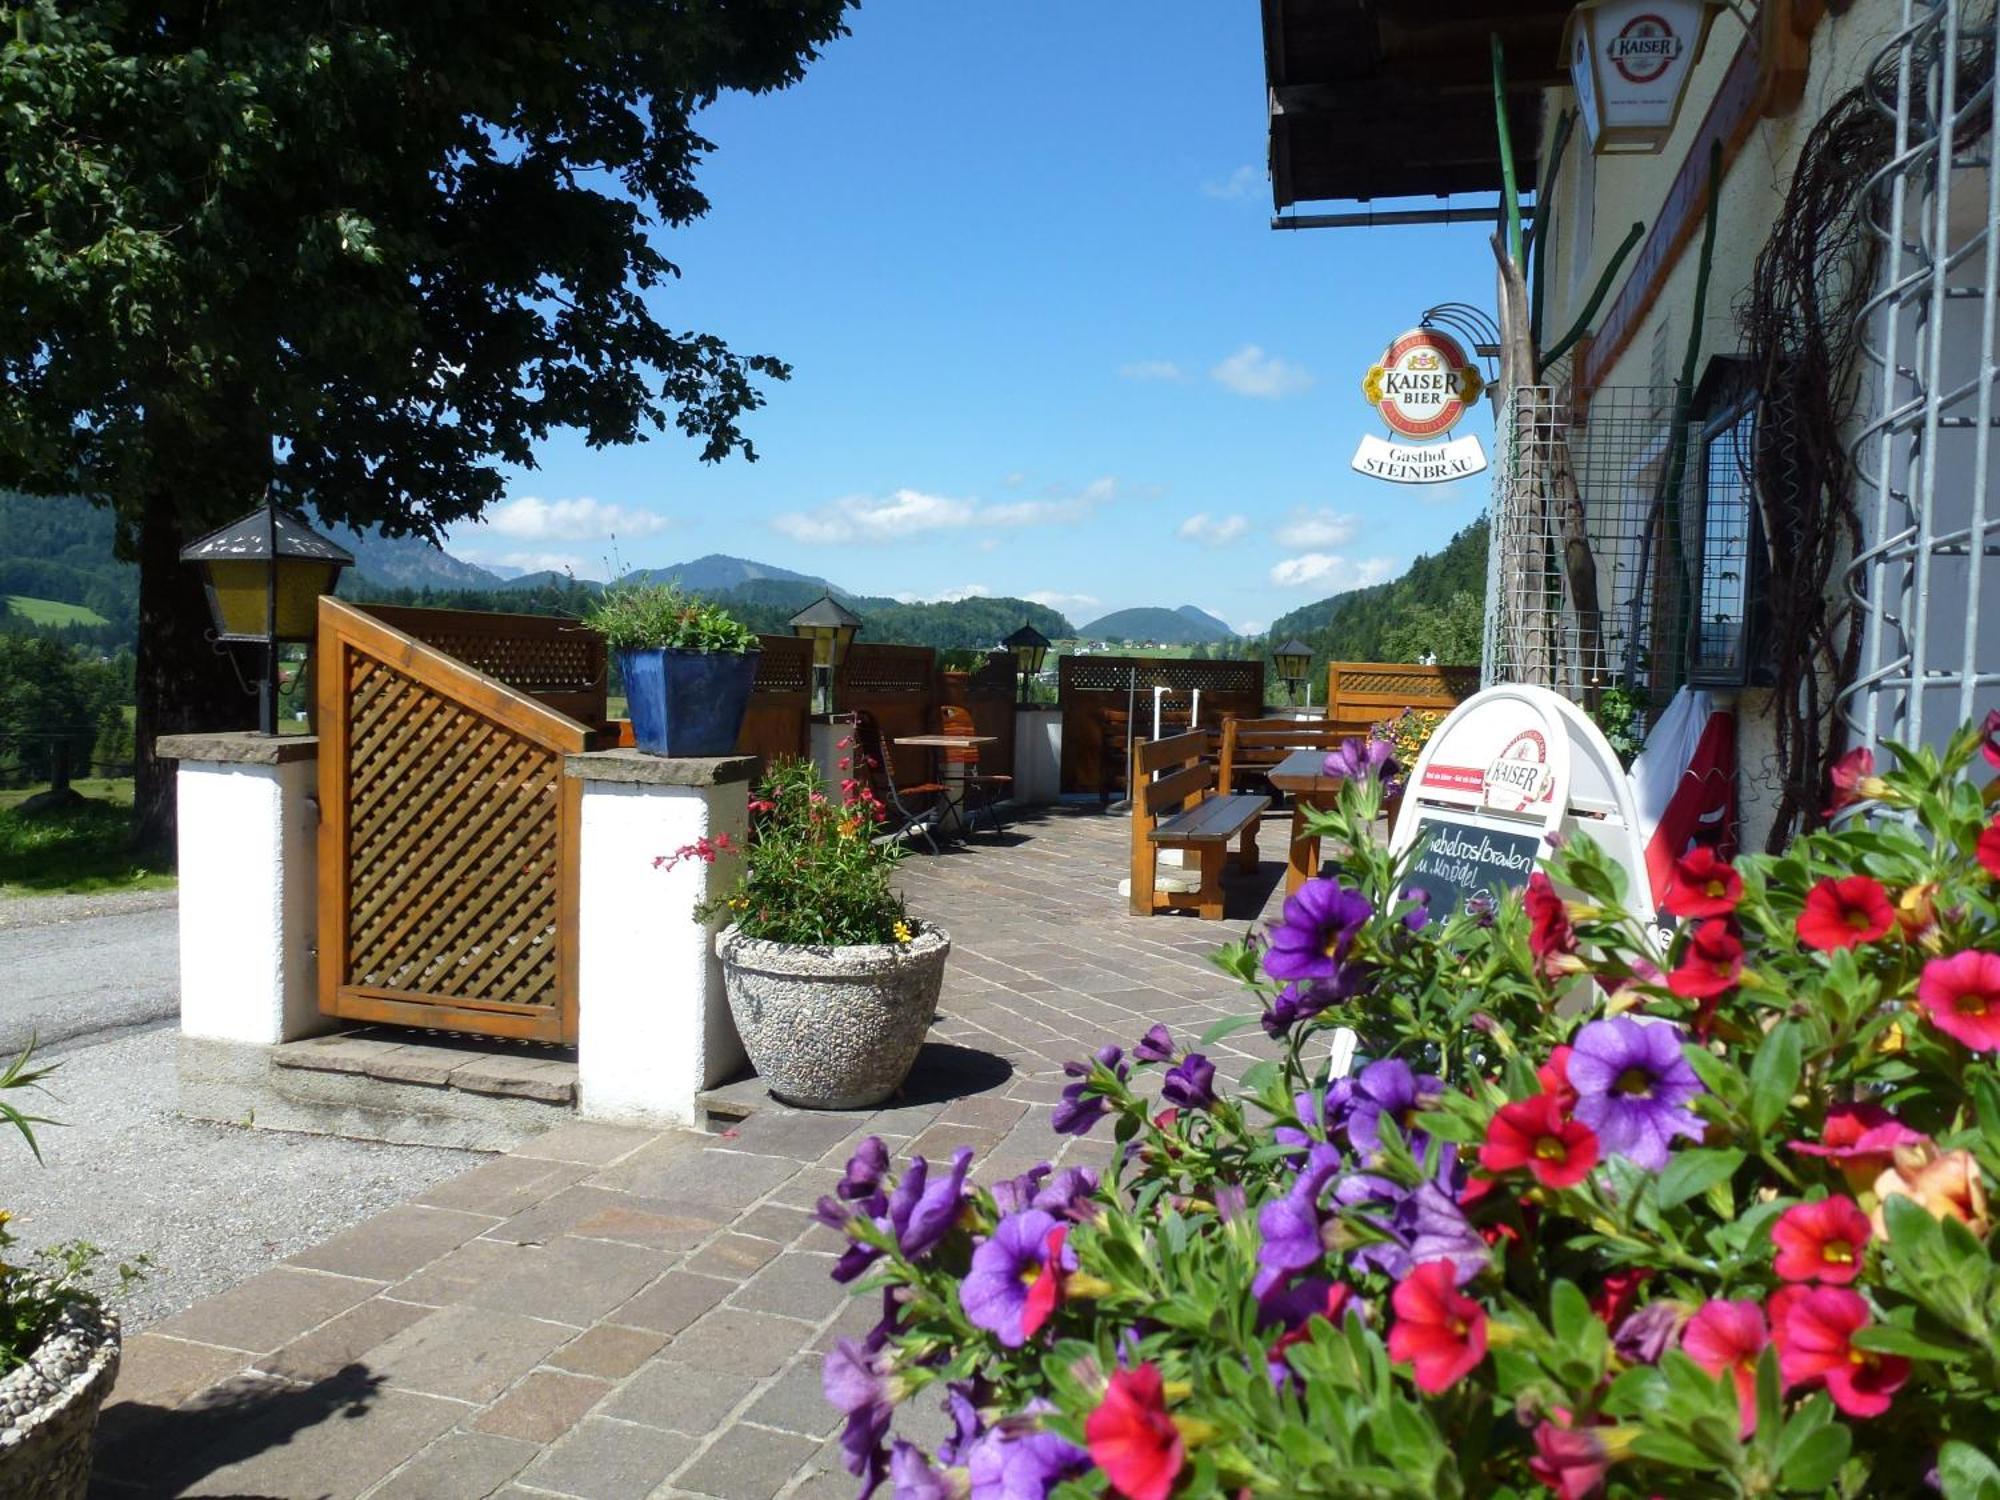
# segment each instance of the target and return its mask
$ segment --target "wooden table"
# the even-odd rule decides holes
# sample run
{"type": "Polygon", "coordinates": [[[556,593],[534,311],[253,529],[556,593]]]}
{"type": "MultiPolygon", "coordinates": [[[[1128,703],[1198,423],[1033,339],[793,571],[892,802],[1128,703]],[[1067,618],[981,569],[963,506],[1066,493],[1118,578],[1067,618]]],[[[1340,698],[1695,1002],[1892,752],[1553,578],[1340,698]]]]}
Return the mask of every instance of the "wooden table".
{"type": "Polygon", "coordinates": [[[1308,809],[1329,809],[1345,778],[1326,774],[1323,767],[1328,753],[1320,749],[1296,749],[1266,771],[1266,779],[1276,790],[1289,794],[1293,799],[1286,891],[1293,894],[1308,879],[1318,874],[1321,861],[1319,837],[1306,831],[1305,814],[1308,809]]]}
{"type": "MultiPolygon", "coordinates": [[[[949,835],[965,833],[965,826],[962,811],[968,762],[946,757],[943,766],[943,774],[939,779],[947,790],[930,820],[930,826],[949,835]]],[[[971,750],[999,742],[999,736],[928,733],[894,738],[891,743],[899,747],[922,748],[934,751],[955,750],[971,750]]]]}

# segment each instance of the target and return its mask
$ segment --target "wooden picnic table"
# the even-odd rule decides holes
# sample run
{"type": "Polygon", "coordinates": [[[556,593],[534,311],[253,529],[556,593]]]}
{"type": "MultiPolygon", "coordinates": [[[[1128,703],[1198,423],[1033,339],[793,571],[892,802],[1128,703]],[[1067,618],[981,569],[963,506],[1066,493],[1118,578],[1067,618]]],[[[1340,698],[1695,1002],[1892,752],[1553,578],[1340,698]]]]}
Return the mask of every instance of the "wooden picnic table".
{"type": "Polygon", "coordinates": [[[1293,797],[1286,890],[1289,896],[1307,880],[1319,874],[1320,860],[1320,837],[1305,830],[1306,810],[1330,808],[1345,778],[1325,773],[1326,750],[1311,748],[1294,750],[1264,773],[1272,787],[1293,797]]]}
{"type": "MultiPolygon", "coordinates": [[[[940,780],[946,789],[930,825],[945,834],[963,834],[965,830],[962,808],[964,803],[968,762],[945,757],[940,780]]],[[[932,733],[895,737],[891,743],[900,747],[919,748],[933,751],[974,749],[999,742],[999,736],[932,733]]]]}

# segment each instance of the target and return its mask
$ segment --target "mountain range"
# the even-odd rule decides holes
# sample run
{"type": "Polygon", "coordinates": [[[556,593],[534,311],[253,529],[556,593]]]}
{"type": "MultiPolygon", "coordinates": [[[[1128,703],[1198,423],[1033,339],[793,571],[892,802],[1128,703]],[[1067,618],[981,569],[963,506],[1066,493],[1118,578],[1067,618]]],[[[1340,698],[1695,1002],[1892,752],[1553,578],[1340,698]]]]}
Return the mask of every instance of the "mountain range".
{"type": "Polygon", "coordinates": [[[1236,636],[1237,632],[1225,622],[1193,605],[1182,605],[1175,609],[1141,607],[1115,611],[1079,628],[1078,634],[1081,639],[1101,641],[1148,642],[1170,645],[1190,645],[1211,643],[1236,636]]]}

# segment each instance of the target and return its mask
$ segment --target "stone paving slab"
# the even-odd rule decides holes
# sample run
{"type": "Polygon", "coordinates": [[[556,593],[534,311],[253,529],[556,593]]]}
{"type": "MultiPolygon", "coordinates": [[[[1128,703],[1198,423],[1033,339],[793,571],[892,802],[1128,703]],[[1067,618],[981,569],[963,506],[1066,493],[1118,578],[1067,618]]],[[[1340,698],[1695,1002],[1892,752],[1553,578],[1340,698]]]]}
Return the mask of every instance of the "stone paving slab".
{"type": "MultiPolygon", "coordinates": [[[[1185,1041],[1243,1006],[1206,954],[1245,923],[1133,917],[1115,891],[1127,857],[1123,819],[1059,812],[1019,821],[1003,844],[906,861],[901,876],[913,908],[950,928],[955,945],[936,1028],[904,1093],[879,1111],[821,1115],[777,1106],[750,1081],[717,1092],[737,1120],[719,1133],[650,1132],[568,1122],[133,1338],[101,1431],[94,1497],[210,1495],[443,1500],[501,1495],[520,1500],[816,1500],[854,1495],[818,1385],[823,1352],[875,1322],[877,1300],[851,1297],[826,1275],[842,1241],[810,1216],[859,1139],[878,1133],[899,1157],[975,1146],[977,1179],[988,1182],[1044,1161],[1102,1166],[1110,1141],[1054,1137],[1047,1122],[1064,1082],[1060,1063],[1166,1018],[1185,1041]]],[[[1283,867],[1267,861],[1257,882],[1239,882],[1231,911],[1275,907],[1283,867]]],[[[1209,1050],[1231,1074],[1271,1049],[1254,1029],[1209,1050]]],[[[929,1399],[899,1415],[899,1428],[934,1438],[939,1419],[929,1399]]]]}

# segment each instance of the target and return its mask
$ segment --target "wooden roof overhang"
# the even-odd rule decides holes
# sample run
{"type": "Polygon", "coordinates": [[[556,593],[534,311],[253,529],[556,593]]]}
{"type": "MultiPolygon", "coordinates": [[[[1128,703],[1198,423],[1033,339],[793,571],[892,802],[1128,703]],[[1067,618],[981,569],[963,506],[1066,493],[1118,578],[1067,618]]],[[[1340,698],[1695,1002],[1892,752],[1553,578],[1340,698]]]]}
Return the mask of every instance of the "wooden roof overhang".
{"type": "Polygon", "coordinates": [[[1498,191],[1502,182],[1492,87],[1491,37],[1498,35],[1505,51],[1510,127],[1517,178],[1524,195],[1536,181],[1542,90],[1568,81],[1562,62],[1562,30],[1574,0],[1261,0],[1270,116],[1269,161],[1275,208],[1281,211],[1297,203],[1498,191]]]}

